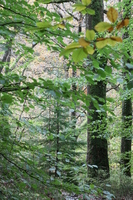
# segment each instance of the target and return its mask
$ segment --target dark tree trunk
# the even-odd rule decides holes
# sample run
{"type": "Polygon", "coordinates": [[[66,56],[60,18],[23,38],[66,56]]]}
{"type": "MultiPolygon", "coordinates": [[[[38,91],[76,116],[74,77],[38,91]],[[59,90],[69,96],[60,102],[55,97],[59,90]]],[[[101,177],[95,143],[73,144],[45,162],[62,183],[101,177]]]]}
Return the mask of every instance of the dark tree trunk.
{"type": "MultiPolygon", "coordinates": [[[[108,178],[109,172],[108,151],[108,146],[106,138],[105,139],[104,134],[106,127],[106,112],[101,113],[97,112],[97,110],[94,105],[91,101],[90,104],[88,114],[88,121],[87,142],[87,160],[88,172],[88,176],[95,177],[98,175],[98,170],[103,170],[108,174],[106,174],[108,178]],[[92,166],[95,165],[92,169],[91,165],[92,166]],[[94,167],[97,166],[98,168],[94,167]]],[[[93,97],[97,99],[98,103],[102,105],[106,104],[106,82],[104,81],[98,81],[93,85],[88,85],[87,88],[87,93],[93,97]],[[103,102],[99,101],[99,97],[103,99],[103,102]]],[[[93,0],[91,8],[95,10],[95,15],[93,16],[87,16],[86,21],[86,28],[92,30],[90,29],[94,29],[94,26],[98,23],[102,21],[103,21],[103,0],[93,0]]],[[[103,68],[104,68],[107,62],[106,58],[102,57],[99,60],[99,66],[103,68]]],[[[98,61],[97,55],[94,55],[97,57],[95,57],[98,61]]]]}
{"type": "MultiPolygon", "coordinates": [[[[132,139],[131,141],[132,135],[132,101],[130,95],[130,94],[123,100],[122,105],[122,130],[121,147],[121,168],[126,176],[132,177],[131,176],[131,147],[132,139]]],[[[129,0],[125,2],[125,7],[124,5],[125,10],[124,17],[126,18],[130,18],[131,16],[131,0],[129,0]]],[[[127,27],[127,29],[123,36],[123,40],[129,38],[128,29],[127,27]]],[[[125,76],[123,77],[127,77],[126,74],[130,73],[130,69],[127,68],[125,64],[125,71],[123,75],[125,76]]],[[[124,64],[129,63],[130,63],[130,60],[123,57],[124,64]]],[[[127,89],[126,85],[124,85],[123,88],[124,91],[128,90],[127,89]]],[[[129,54],[129,57],[131,57],[130,55],[130,51],[131,50],[127,49],[127,53],[129,54]]],[[[126,80],[127,81],[127,85],[130,80],[126,80]]]]}
{"type": "Polygon", "coordinates": [[[132,103],[131,98],[127,99],[122,102],[122,121],[123,119],[122,124],[123,122],[122,128],[123,132],[122,130],[121,148],[121,166],[122,170],[124,168],[123,172],[124,172],[125,175],[131,177],[131,145],[132,139],[131,141],[132,133],[132,103]]]}

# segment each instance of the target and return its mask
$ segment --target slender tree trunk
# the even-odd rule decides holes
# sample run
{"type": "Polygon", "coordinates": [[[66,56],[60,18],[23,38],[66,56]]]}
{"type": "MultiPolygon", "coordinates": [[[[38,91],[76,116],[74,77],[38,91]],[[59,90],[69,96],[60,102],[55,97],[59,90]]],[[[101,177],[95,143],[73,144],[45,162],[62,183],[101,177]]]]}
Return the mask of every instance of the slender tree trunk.
{"type": "MultiPolygon", "coordinates": [[[[106,128],[106,124],[105,120],[106,116],[106,112],[101,113],[97,112],[97,110],[94,105],[91,101],[90,104],[88,114],[88,120],[87,141],[87,160],[88,172],[88,176],[95,177],[98,175],[98,169],[103,170],[108,173],[106,174],[108,178],[109,172],[108,151],[108,146],[106,138],[104,136],[104,132],[106,128]],[[97,166],[98,168],[94,167],[97,166]]],[[[92,0],[92,4],[91,8],[95,10],[95,15],[93,16],[87,16],[86,21],[86,28],[92,30],[90,29],[94,29],[94,26],[98,23],[102,21],[103,21],[103,0],[92,0]]],[[[87,94],[88,94],[97,99],[98,103],[102,105],[107,103],[106,102],[106,81],[98,81],[93,85],[88,85],[87,88],[87,94]],[[105,101],[101,102],[99,101],[99,98],[101,98],[105,101]]],[[[99,67],[104,68],[107,62],[106,58],[102,57],[99,60],[99,67]]],[[[95,57],[98,61],[97,55],[96,53],[95,57]]]]}
{"type": "MultiPolygon", "coordinates": [[[[122,130],[121,147],[121,169],[125,169],[123,171],[125,175],[131,177],[131,147],[132,139],[131,141],[132,135],[132,101],[130,95],[130,94],[126,97],[127,98],[123,100],[122,105],[122,130]]],[[[131,16],[131,0],[127,0],[125,3],[125,14],[124,12],[125,18],[130,18],[131,16]]],[[[126,31],[123,36],[123,40],[129,38],[128,29],[127,27],[126,31]]],[[[127,75],[125,74],[130,73],[130,69],[127,68],[125,64],[125,71],[127,71],[123,74],[125,78],[126,76],[127,75]]],[[[130,60],[123,57],[124,63],[124,64],[129,63],[130,63],[130,60]]],[[[127,89],[126,85],[123,86],[123,91],[126,91],[127,89]]],[[[127,52],[129,55],[130,58],[130,52],[127,48],[127,52]]],[[[126,80],[128,84],[128,82],[131,80],[126,80]]]]}

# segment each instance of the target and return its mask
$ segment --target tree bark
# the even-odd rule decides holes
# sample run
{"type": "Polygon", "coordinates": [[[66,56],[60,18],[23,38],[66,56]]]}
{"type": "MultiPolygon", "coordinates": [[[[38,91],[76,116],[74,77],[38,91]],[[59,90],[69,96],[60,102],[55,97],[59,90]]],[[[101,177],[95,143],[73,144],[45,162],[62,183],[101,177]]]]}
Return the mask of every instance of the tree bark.
{"type": "MultiPolygon", "coordinates": [[[[90,104],[88,114],[88,120],[87,141],[87,160],[88,172],[88,176],[95,177],[99,176],[98,175],[98,171],[103,169],[106,173],[106,177],[108,177],[109,173],[108,151],[108,146],[106,138],[104,136],[104,132],[106,128],[106,119],[105,121],[106,116],[106,112],[101,113],[97,112],[97,110],[94,105],[91,101],[90,104]]],[[[92,4],[91,8],[95,10],[95,15],[93,16],[87,15],[86,20],[86,29],[94,29],[94,26],[98,23],[102,21],[103,21],[103,0],[92,0],[92,4]]],[[[91,97],[95,97],[99,104],[103,105],[106,104],[106,81],[98,81],[94,83],[96,84],[94,85],[88,85],[87,88],[87,94],[91,95],[91,97]],[[103,102],[100,101],[99,98],[103,98],[103,102]]],[[[99,60],[99,67],[104,68],[107,62],[106,58],[102,57],[99,60]]],[[[97,55],[96,53],[95,57],[98,61],[97,55]]]]}
{"type": "MultiPolygon", "coordinates": [[[[131,177],[131,155],[132,131],[132,101],[130,95],[130,94],[123,100],[122,105],[122,130],[121,147],[121,169],[122,169],[124,174],[127,176],[131,177]]],[[[125,7],[124,5],[125,10],[124,17],[126,18],[130,18],[131,16],[131,0],[129,0],[125,2],[125,7]]],[[[130,59],[127,59],[123,57],[124,63],[125,72],[123,74],[124,77],[127,77],[126,74],[130,73],[130,68],[129,70],[126,66],[126,63],[130,63],[130,59]]],[[[127,27],[126,31],[123,36],[123,40],[129,38],[128,29],[127,27]]],[[[123,87],[123,91],[125,91],[127,90],[127,86],[125,84],[123,87]]],[[[130,55],[130,51],[131,50],[127,49],[127,54],[128,52],[129,57],[131,57],[130,55]]],[[[127,83],[128,84],[130,80],[129,80],[125,78],[125,79],[127,83]]]]}

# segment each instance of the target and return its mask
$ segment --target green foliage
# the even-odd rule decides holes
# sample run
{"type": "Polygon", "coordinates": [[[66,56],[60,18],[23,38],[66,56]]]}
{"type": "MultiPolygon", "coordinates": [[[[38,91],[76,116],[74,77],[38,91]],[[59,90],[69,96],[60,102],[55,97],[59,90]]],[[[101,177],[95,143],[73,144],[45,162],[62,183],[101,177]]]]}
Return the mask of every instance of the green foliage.
{"type": "MultiPolygon", "coordinates": [[[[115,115],[120,115],[114,112],[118,102],[114,97],[107,97],[107,106],[103,105],[103,98],[88,96],[81,90],[88,84],[96,85],[96,81],[102,81],[107,80],[109,88],[120,83],[121,100],[127,97],[133,97],[133,84],[132,77],[133,73],[132,46],[133,37],[132,30],[133,19],[122,21],[116,24],[117,14],[117,10],[108,11],[108,17],[112,23],[102,22],[95,27],[95,31],[106,31],[103,33],[97,33],[93,30],[87,30],[85,34],[81,34],[81,38],[76,32],[72,30],[74,24],[70,24],[71,15],[62,17],[55,11],[48,8],[43,4],[48,4],[52,2],[48,0],[41,0],[30,3],[23,0],[18,1],[14,0],[1,0],[0,7],[1,14],[0,23],[0,96],[0,199],[21,199],[62,199],[62,190],[69,193],[82,194],[86,199],[90,198],[89,193],[92,197],[100,195],[110,199],[119,191],[120,196],[124,196],[128,193],[132,194],[132,190],[126,178],[122,176],[122,181],[115,191],[115,178],[111,177],[112,185],[111,191],[98,186],[98,181],[88,184],[87,176],[86,155],[86,131],[88,127],[85,120],[91,100],[97,112],[101,113],[108,112],[107,120],[108,124],[108,130],[105,130],[102,137],[109,139],[120,135],[122,128],[120,118],[116,120],[115,115]],[[63,70],[61,75],[57,72],[55,80],[46,78],[46,74],[37,77],[28,74],[29,66],[32,66],[35,58],[35,48],[38,44],[45,45],[50,51],[50,56],[56,52],[55,58],[59,54],[64,57],[62,67],[67,62],[66,67],[80,70],[78,77],[65,79],[63,70]],[[129,38],[122,42],[121,37],[125,30],[123,27],[129,24],[129,38]],[[101,67],[102,63],[101,56],[108,59],[105,69],[101,67]],[[123,67],[122,55],[126,56],[126,64],[127,70],[123,67]],[[76,110],[77,114],[77,119],[71,119],[71,113],[76,110]],[[123,92],[121,85],[124,83],[128,88],[123,92]],[[73,91],[72,87],[73,83],[77,86],[77,90],[73,91]],[[109,28],[114,28],[114,32],[107,33],[109,28]],[[128,46],[132,55],[127,54],[128,46]],[[126,78],[122,75],[126,72],[126,78]],[[113,46],[117,43],[120,45],[113,46]],[[110,12],[115,14],[110,15],[110,12]],[[94,54],[97,53],[97,58],[94,54]]],[[[119,145],[116,141],[109,144],[110,163],[111,167],[118,169],[119,163],[119,145]]],[[[73,5],[75,11],[81,11],[82,16],[88,13],[93,16],[96,12],[87,6],[91,4],[91,0],[84,0],[73,5]]],[[[97,124],[92,125],[95,131],[97,124]]],[[[47,53],[45,59],[49,59],[47,53]]],[[[102,129],[99,121],[98,126],[102,129]]],[[[59,71],[58,66],[55,70],[59,71]]]]}

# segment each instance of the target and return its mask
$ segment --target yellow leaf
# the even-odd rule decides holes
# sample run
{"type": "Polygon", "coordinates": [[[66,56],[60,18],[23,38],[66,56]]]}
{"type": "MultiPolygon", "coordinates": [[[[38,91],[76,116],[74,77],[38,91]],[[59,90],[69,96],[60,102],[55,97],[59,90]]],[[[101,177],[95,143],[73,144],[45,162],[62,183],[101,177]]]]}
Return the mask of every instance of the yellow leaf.
{"type": "Polygon", "coordinates": [[[122,38],[114,36],[110,37],[111,40],[115,40],[117,42],[122,42],[122,38]]]}
{"type": "Polygon", "coordinates": [[[96,47],[99,49],[100,49],[106,46],[107,45],[113,46],[118,42],[122,42],[122,39],[119,37],[111,36],[113,37],[107,38],[98,38],[96,43],[96,47]]]}
{"type": "Polygon", "coordinates": [[[91,43],[87,42],[83,37],[78,40],[80,41],[78,41],[81,46],[86,48],[86,47],[91,43]]]}
{"type": "Polygon", "coordinates": [[[111,26],[107,31],[110,33],[114,30],[113,26],[112,28],[111,26]]]}
{"type": "Polygon", "coordinates": [[[94,30],[87,30],[86,33],[86,38],[90,41],[94,40],[95,36],[95,34],[94,30]]]}
{"type": "Polygon", "coordinates": [[[65,27],[65,24],[61,23],[62,24],[58,24],[58,27],[62,29],[66,28],[65,27]]]}
{"type": "Polygon", "coordinates": [[[82,0],[82,4],[88,6],[90,3],[91,5],[91,0],[82,0]]]}
{"type": "Polygon", "coordinates": [[[80,43],[74,42],[72,43],[65,48],[66,50],[69,49],[76,49],[81,47],[81,45],[79,44],[80,43]]]}
{"type": "Polygon", "coordinates": [[[118,16],[118,14],[117,10],[116,10],[112,7],[111,6],[107,13],[107,16],[109,20],[113,23],[117,20],[118,16]]]}
{"type": "Polygon", "coordinates": [[[119,30],[123,27],[126,26],[124,27],[128,26],[129,22],[129,19],[124,19],[124,20],[118,23],[116,28],[119,30]]]}
{"type": "Polygon", "coordinates": [[[101,22],[99,23],[95,26],[95,30],[98,32],[101,32],[107,30],[113,26],[109,23],[107,22],[101,22]]]}
{"type": "Polygon", "coordinates": [[[99,38],[97,43],[96,41],[96,46],[99,50],[100,49],[106,46],[108,42],[108,38],[104,39],[105,38],[100,38],[99,38]]]}

